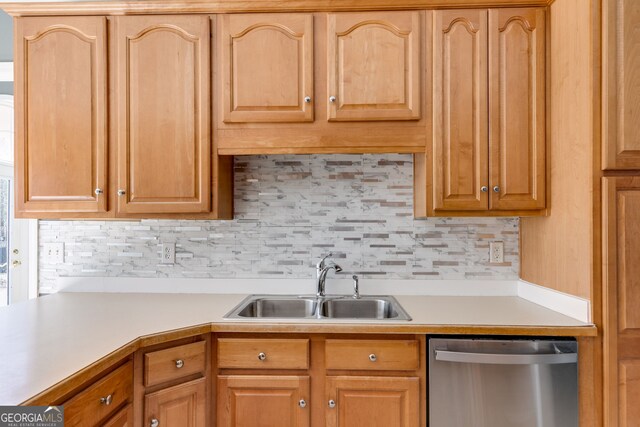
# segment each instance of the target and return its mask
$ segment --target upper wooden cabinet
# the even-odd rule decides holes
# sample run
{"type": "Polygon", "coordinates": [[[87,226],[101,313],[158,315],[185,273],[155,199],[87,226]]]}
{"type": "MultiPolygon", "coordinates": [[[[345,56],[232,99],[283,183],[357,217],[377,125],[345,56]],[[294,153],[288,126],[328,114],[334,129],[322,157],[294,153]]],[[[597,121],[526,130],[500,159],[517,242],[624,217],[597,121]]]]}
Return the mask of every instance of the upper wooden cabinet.
{"type": "Polygon", "coordinates": [[[329,121],[340,120],[411,120],[420,118],[421,46],[421,12],[374,12],[329,14],[327,24],[327,59],[328,117],[329,121]]]}
{"type": "Polygon", "coordinates": [[[118,213],[187,213],[208,212],[211,203],[210,178],[211,156],[210,113],[210,21],[208,16],[138,16],[116,18],[117,111],[118,181],[118,213]]]}
{"type": "Polygon", "coordinates": [[[489,11],[489,64],[490,152],[489,183],[491,187],[490,209],[505,210],[532,210],[544,208],[546,199],[545,132],[545,11],[541,9],[496,9],[489,11]]]}
{"type": "Polygon", "coordinates": [[[107,208],[107,84],[106,19],[102,17],[54,17],[50,18],[22,18],[16,20],[15,36],[16,152],[16,215],[51,211],[95,213],[105,212],[107,208]]]}
{"type": "Polygon", "coordinates": [[[640,3],[636,0],[604,0],[602,4],[603,64],[603,115],[603,169],[611,170],[620,169],[631,169],[640,170],[640,68],[637,63],[640,52],[640,33],[638,29],[640,22],[640,3]]]}
{"type": "Polygon", "coordinates": [[[487,209],[488,194],[480,189],[487,186],[488,149],[487,46],[487,10],[470,10],[466,11],[438,11],[434,13],[433,88],[433,110],[434,210],[480,210],[487,209]]]}
{"type": "Polygon", "coordinates": [[[545,88],[545,10],[535,9],[515,9],[440,11],[433,12],[433,93],[432,102],[433,120],[432,151],[415,157],[416,216],[479,215],[543,215],[546,204],[545,88]]]}
{"type": "Polygon", "coordinates": [[[225,122],[301,122],[313,120],[313,16],[309,14],[247,14],[245,15],[225,15],[220,18],[222,28],[219,44],[223,53],[224,104],[222,114],[225,122]]]}

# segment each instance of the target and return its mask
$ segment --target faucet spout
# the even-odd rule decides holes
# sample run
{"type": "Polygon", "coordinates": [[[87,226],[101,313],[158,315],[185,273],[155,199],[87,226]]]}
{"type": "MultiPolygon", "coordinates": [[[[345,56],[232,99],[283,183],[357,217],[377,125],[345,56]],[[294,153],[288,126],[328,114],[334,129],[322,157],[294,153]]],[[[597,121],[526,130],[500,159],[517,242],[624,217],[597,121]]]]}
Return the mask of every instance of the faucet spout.
{"type": "Polygon", "coordinates": [[[342,268],[338,265],[331,261],[326,262],[325,259],[331,254],[321,260],[321,262],[317,264],[317,294],[316,292],[317,297],[325,297],[326,277],[329,271],[333,270],[337,273],[341,272],[342,268]]]}

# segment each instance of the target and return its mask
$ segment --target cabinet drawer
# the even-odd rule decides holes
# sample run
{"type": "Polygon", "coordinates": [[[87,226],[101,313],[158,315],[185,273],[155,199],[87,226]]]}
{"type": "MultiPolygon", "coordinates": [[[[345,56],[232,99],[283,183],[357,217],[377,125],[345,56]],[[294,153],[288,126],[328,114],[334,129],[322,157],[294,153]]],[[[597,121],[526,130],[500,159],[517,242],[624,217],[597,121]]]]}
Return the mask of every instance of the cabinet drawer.
{"type": "Polygon", "coordinates": [[[99,424],[99,422],[112,414],[125,402],[130,401],[132,396],[133,366],[132,361],[127,363],[98,381],[68,401],[64,403],[65,421],[65,426],[91,426],[99,424]]]}
{"type": "Polygon", "coordinates": [[[419,346],[417,340],[327,340],[325,347],[326,369],[363,370],[414,370],[419,368],[419,346]]]}
{"type": "Polygon", "coordinates": [[[174,347],[145,354],[144,383],[146,387],[151,386],[197,373],[204,373],[205,369],[206,349],[205,340],[193,343],[174,347]]]}
{"type": "Polygon", "coordinates": [[[252,369],[307,369],[309,365],[309,339],[218,339],[218,367],[223,368],[252,369]]]}

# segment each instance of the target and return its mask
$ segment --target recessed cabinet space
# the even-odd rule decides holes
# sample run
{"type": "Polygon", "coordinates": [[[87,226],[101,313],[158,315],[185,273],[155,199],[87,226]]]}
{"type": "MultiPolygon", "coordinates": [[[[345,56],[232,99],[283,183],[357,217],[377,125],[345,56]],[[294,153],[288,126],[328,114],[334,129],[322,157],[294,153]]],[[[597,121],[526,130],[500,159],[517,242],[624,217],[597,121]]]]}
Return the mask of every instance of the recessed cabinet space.
{"type": "Polygon", "coordinates": [[[106,212],[108,191],[107,170],[107,21],[105,17],[42,17],[17,19],[15,27],[15,57],[16,135],[15,139],[16,213],[36,216],[40,213],[52,211],[64,213],[73,212],[92,214],[106,212]]]}
{"type": "Polygon", "coordinates": [[[224,64],[222,76],[224,82],[222,115],[224,122],[231,123],[258,122],[300,122],[313,121],[314,82],[313,77],[313,45],[314,39],[313,14],[239,14],[237,15],[223,15],[220,19],[221,33],[219,43],[224,64]]]}
{"type": "Polygon", "coordinates": [[[602,0],[602,37],[603,109],[602,113],[603,135],[602,166],[606,170],[640,170],[640,67],[638,67],[638,57],[640,53],[640,33],[637,28],[640,17],[640,4],[635,0],[602,0]]]}
{"type": "Polygon", "coordinates": [[[116,18],[117,136],[118,159],[117,204],[118,213],[196,213],[209,211],[211,202],[210,191],[211,143],[210,126],[210,20],[208,16],[127,16],[116,18]]]}
{"type": "Polygon", "coordinates": [[[420,59],[421,45],[421,27],[422,13],[417,11],[409,12],[374,12],[329,14],[327,25],[327,60],[328,120],[335,121],[369,120],[373,121],[394,120],[415,120],[420,118],[421,108],[421,63],[420,59]]]}
{"type": "Polygon", "coordinates": [[[433,131],[427,153],[415,155],[416,216],[523,215],[540,215],[545,213],[546,201],[545,86],[545,10],[540,8],[510,9],[438,11],[432,12],[433,26],[433,131]]]}

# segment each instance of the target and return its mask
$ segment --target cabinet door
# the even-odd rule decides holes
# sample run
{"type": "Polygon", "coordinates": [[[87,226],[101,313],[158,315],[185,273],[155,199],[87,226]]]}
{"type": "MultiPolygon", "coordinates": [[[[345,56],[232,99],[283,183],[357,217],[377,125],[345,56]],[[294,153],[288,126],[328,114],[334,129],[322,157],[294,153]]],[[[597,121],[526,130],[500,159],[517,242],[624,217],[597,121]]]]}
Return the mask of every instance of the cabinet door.
{"type": "Polygon", "coordinates": [[[107,208],[107,128],[106,73],[107,69],[106,34],[106,19],[102,17],[48,17],[44,18],[20,18],[16,20],[15,39],[16,74],[15,79],[16,107],[16,212],[105,212],[107,208]]]}
{"type": "Polygon", "coordinates": [[[603,168],[608,170],[623,169],[631,169],[640,170],[640,67],[638,61],[640,53],[640,3],[636,0],[604,0],[602,4],[603,12],[603,68],[603,168]]]}
{"type": "Polygon", "coordinates": [[[486,10],[433,11],[434,20],[433,97],[433,138],[434,210],[488,210],[488,153],[487,14],[486,10]]]}
{"type": "Polygon", "coordinates": [[[103,427],[133,427],[133,405],[129,404],[108,420],[103,424],[103,427]]]}
{"type": "Polygon", "coordinates": [[[406,120],[419,119],[421,102],[420,91],[421,73],[420,48],[422,13],[417,11],[405,12],[376,12],[328,14],[327,32],[328,76],[328,120],[406,120]]]}
{"type": "Polygon", "coordinates": [[[193,381],[171,387],[149,394],[145,396],[144,425],[147,426],[152,425],[153,420],[157,420],[160,427],[164,426],[167,427],[177,426],[184,427],[205,427],[206,411],[207,407],[206,402],[205,378],[201,378],[193,381]]]}
{"type": "Polygon", "coordinates": [[[306,427],[310,426],[309,387],[309,376],[261,376],[235,375],[235,376],[218,376],[217,427],[306,427]]]}
{"type": "Polygon", "coordinates": [[[326,385],[327,398],[326,421],[327,427],[416,427],[420,425],[419,393],[419,378],[413,377],[360,377],[340,376],[327,378],[326,385]]]}
{"type": "Polygon", "coordinates": [[[603,213],[604,299],[605,303],[603,336],[604,342],[604,382],[605,426],[636,427],[640,418],[640,329],[640,251],[640,177],[605,178],[603,186],[603,213]]]}
{"type": "Polygon", "coordinates": [[[128,16],[116,18],[118,123],[118,212],[123,213],[183,213],[206,212],[210,210],[210,144],[210,22],[207,16],[128,16]]]}
{"type": "Polygon", "coordinates": [[[490,119],[490,209],[507,210],[541,209],[545,207],[545,36],[545,9],[497,9],[489,11],[489,97],[490,119]]]}
{"type": "Polygon", "coordinates": [[[309,14],[229,14],[221,16],[221,35],[220,40],[223,68],[222,75],[224,80],[223,95],[224,99],[223,116],[225,122],[304,122],[313,120],[313,16],[309,14]]]}

